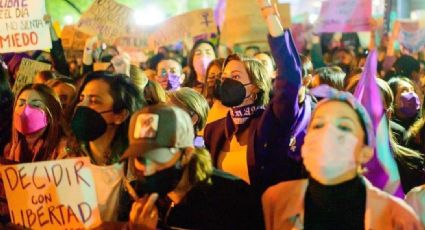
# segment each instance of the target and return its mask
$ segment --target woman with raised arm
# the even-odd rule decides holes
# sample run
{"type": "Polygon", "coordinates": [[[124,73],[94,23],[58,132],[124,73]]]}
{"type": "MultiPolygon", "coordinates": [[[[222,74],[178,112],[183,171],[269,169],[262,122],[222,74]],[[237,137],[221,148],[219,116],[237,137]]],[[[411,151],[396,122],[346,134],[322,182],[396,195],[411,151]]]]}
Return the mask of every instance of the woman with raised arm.
{"type": "Polygon", "coordinates": [[[282,28],[276,9],[272,5],[270,0],[259,0],[258,2],[269,29],[269,42],[277,67],[277,74],[274,84],[274,95],[269,104],[270,79],[264,66],[256,60],[235,55],[230,55],[224,63],[222,81],[220,88],[220,99],[225,106],[230,107],[230,110],[225,118],[218,120],[207,125],[204,135],[206,146],[210,150],[215,166],[240,177],[254,186],[259,194],[269,186],[282,181],[297,179],[304,177],[300,154],[300,148],[311,111],[311,98],[303,94],[299,98],[299,92],[303,90],[302,85],[302,71],[301,62],[295,47],[290,31],[282,28]]]}

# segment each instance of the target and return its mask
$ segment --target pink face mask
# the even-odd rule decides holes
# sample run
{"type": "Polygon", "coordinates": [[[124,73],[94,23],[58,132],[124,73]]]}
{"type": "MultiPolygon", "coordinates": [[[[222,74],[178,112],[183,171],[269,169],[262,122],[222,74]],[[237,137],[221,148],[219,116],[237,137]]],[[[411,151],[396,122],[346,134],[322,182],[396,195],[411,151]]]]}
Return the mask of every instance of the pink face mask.
{"type": "Polygon", "coordinates": [[[20,114],[15,114],[14,117],[14,126],[18,131],[19,132],[25,135],[31,134],[41,130],[46,127],[48,123],[46,114],[42,109],[36,108],[30,107],[32,106],[25,105],[25,107],[22,113],[20,114]]]}
{"type": "Polygon", "coordinates": [[[206,74],[206,70],[208,66],[213,59],[211,57],[207,56],[202,56],[202,58],[195,60],[194,61],[193,65],[196,72],[196,73],[201,75],[202,79],[197,79],[199,82],[204,83],[205,78],[206,74]]]}

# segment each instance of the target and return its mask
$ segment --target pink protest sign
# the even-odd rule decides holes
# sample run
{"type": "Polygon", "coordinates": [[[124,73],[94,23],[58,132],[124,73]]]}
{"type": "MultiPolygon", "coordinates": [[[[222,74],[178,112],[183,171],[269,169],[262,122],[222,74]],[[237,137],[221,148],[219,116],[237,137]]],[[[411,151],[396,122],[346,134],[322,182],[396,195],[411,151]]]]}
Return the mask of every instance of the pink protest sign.
{"type": "Polygon", "coordinates": [[[329,1],[330,0],[323,2],[319,18],[316,25],[316,33],[333,32],[347,32],[370,31],[370,24],[372,9],[371,0],[335,0],[329,1]]]}

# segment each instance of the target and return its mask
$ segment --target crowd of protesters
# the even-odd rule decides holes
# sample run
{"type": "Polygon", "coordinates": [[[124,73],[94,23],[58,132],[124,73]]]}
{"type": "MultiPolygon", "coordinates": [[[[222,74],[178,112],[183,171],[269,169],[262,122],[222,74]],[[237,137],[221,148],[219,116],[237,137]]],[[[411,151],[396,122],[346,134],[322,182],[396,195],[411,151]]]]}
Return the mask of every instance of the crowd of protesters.
{"type": "MultiPolygon", "coordinates": [[[[90,157],[102,224],[99,229],[402,229],[410,230],[425,229],[425,119],[423,111],[425,96],[425,50],[412,52],[402,47],[396,51],[394,46],[395,35],[383,33],[380,44],[371,43],[369,49],[362,48],[352,37],[336,33],[313,36],[304,50],[296,50],[290,29],[282,27],[278,13],[269,0],[258,0],[258,5],[268,29],[267,39],[270,51],[248,46],[244,53],[233,53],[223,56],[217,52],[217,44],[201,39],[186,51],[163,47],[144,63],[133,64],[129,55],[114,46],[103,47],[99,38],[87,39],[83,56],[67,61],[60,40],[51,28],[52,48],[49,54],[43,51],[1,54],[0,61],[0,150],[2,164],[26,163],[80,157],[90,157]],[[371,161],[376,160],[382,138],[387,141],[390,157],[396,164],[395,170],[400,182],[399,194],[384,188],[367,175],[371,161]],[[377,53],[377,68],[372,70],[380,97],[368,99],[382,106],[385,122],[378,130],[374,127],[373,116],[361,99],[355,96],[365,75],[368,54],[377,53]],[[12,91],[23,57],[51,64],[53,69],[37,73],[32,82],[16,92],[12,91]],[[140,127],[145,125],[149,128],[141,131],[140,127]]],[[[0,219],[4,227],[21,228],[11,223],[5,192],[1,186],[0,201],[0,219]]]]}

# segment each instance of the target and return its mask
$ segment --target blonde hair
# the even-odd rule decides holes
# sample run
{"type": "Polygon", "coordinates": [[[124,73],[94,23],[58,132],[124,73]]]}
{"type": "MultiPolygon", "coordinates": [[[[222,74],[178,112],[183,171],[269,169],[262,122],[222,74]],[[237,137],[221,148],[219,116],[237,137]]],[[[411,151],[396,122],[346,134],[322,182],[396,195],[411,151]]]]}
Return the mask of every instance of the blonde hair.
{"type": "Polygon", "coordinates": [[[145,72],[141,70],[141,69],[134,65],[130,65],[130,81],[135,85],[142,91],[146,86],[148,82],[148,78],[145,72]]]}
{"type": "Polygon", "coordinates": [[[165,103],[166,101],[166,93],[162,87],[158,83],[154,81],[148,80],[148,82],[145,87],[143,91],[143,95],[147,104],[150,105],[152,105],[160,103],[165,103]]]}
{"type": "Polygon", "coordinates": [[[188,180],[191,185],[195,185],[201,183],[207,184],[211,184],[212,183],[211,178],[214,168],[213,168],[211,156],[207,149],[203,148],[195,148],[194,152],[187,166],[188,168],[188,180]]]}
{"type": "Polygon", "coordinates": [[[193,89],[187,87],[183,87],[178,90],[173,92],[169,92],[168,96],[171,102],[184,110],[194,112],[198,116],[198,120],[194,126],[195,132],[196,133],[201,130],[205,127],[209,111],[209,106],[207,100],[199,93],[193,89]]]}
{"type": "Polygon", "coordinates": [[[229,62],[234,60],[239,61],[243,63],[248,74],[250,80],[252,84],[259,88],[260,92],[258,92],[257,97],[254,103],[257,105],[264,105],[268,104],[270,99],[269,97],[269,93],[271,89],[271,81],[269,76],[267,70],[262,63],[255,59],[244,56],[237,54],[233,54],[228,56],[224,62],[223,66],[223,70],[229,62]]]}

